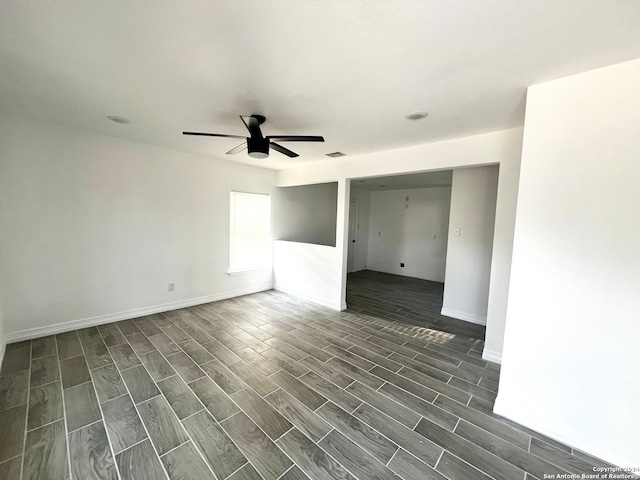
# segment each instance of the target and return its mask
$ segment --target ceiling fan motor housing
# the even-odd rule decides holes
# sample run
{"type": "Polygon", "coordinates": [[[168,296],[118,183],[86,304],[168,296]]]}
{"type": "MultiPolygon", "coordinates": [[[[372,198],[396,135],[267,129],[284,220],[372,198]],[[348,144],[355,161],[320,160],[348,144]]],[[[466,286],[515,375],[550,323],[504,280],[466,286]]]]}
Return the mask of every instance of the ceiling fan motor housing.
{"type": "Polygon", "coordinates": [[[251,157],[256,158],[267,158],[269,154],[269,139],[262,137],[249,137],[247,140],[247,145],[248,153],[251,157]]]}

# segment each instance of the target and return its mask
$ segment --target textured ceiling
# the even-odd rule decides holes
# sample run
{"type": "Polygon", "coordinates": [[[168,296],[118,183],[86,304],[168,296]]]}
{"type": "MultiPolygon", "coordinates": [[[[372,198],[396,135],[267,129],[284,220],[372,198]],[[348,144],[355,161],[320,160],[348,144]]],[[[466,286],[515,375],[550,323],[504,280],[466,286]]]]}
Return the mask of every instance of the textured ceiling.
{"type": "Polygon", "coordinates": [[[175,1],[143,0],[3,0],[0,6],[0,112],[16,115],[218,158],[278,169],[319,161],[332,161],[323,154],[336,151],[357,155],[522,125],[526,89],[529,85],[640,57],[640,0],[520,0],[516,1],[368,0],[175,1]],[[253,160],[244,153],[233,157],[223,153],[240,142],[233,139],[182,137],[182,129],[245,135],[238,114],[265,114],[264,134],[324,134],[326,144],[286,144],[302,156],[292,160],[274,152],[265,160],[253,160]],[[412,122],[403,117],[416,110],[428,110],[429,118],[412,122]],[[131,125],[117,125],[105,119],[108,114],[131,118],[131,125]]]}

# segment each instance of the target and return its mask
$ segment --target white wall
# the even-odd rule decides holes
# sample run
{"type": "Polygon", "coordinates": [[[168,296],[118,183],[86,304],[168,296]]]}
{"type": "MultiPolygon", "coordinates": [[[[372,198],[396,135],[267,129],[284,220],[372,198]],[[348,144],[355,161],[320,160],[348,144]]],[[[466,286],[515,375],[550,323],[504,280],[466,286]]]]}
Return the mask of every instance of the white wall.
{"type": "Polygon", "coordinates": [[[640,378],[638,374],[640,327],[640,104],[640,59],[529,88],[523,151],[502,373],[495,412],[612,463],[630,467],[640,465],[640,378]]]}
{"type": "Polygon", "coordinates": [[[498,180],[498,166],[489,166],[453,170],[447,258],[442,314],[463,320],[486,325],[489,291],[498,180]]]}
{"type": "Polygon", "coordinates": [[[435,187],[431,188],[409,189],[371,192],[371,206],[368,257],[367,263],[368,269],[383,272],[440,282],[444,282],[447,251],[447,235],[451,195],[451,187],[435,187]],[[399,266],[404,262],[404,267],[399,266]]]}
{"type": "Polygon", "coordinates": [[[500,162],[499,169],[494,235],[490,277],[485,342],[482,357],[483,359],[499,363],[501,362],[508,300],[513,242],[520,170],[520,157],[506,157],[500,162]]]}
{"type": "Polygon", "coordinates": [[[229,231],[229,190],[273,193],[274,172],[70,129],[0,115],[0,287],[6,335],[12,340],[75,327],[84,322],[102,322],[269,288],[273,282],[270,271],[231,277],[227,276],[229,231]],[[168,282],[176,282],[176,292],[168,292],[168,282]]]}
{"type": "Polygon", "coordinates": [[[334,246],[336,241],[337,189],[337,182],[281,188],[275,189],[273,200],[273,213],[274,239],[279,240],[334,246]]]}
{"type": "MultiPolygon", "coordinates": [[[[410,147],[356,157],[346,157],[330,162],[325,162],[299,168],[277,171],[276,181],[279,186],[297,185],[355,178],[417,172],[493,164],[508,165],[499,175],[494,248],[488,304],[492,306],[487,319],[487,338],[492,334],[492,344],[496,349],[502,346],[502,337],[507,298],[507,286],[505,280],[509,278],[512,237],[513,216],[512,211],[517,189],[523,129],[518,128],[410,147]]],[[[346,211],[345,203],[341,203],[339,187],[337,239],[342,238],[345,251],[335,253],[337,261],[342,262],[343,273],[341,291],[342,305],[346,282],[346,237],[340,235],[341,211],[346,211]],[[344,255],[345,261],[338,259],[344,255]]],[[[492,352],[488,359],[499,362],[502,349],[492,352]]],[[[300,288],[311,288],[311,276],[300,288]]]]}
{"type": "Polygon", "coordinates": [[[356,242],[354,271],[360,271],[367,268],[368,248],[370,214],[371,192],[367,190],[357,188],[352,185],[350,191],[350,200],[356,201],[358,206],[358,215],[356,233],[356,242]]]}

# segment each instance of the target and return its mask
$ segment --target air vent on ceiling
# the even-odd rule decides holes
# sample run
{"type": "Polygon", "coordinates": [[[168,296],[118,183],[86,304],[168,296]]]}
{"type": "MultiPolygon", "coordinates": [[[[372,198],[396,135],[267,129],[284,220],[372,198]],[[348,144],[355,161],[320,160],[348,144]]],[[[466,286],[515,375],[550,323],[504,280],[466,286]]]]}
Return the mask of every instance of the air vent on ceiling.
{"type": "Polygon", "coordinates": [[[332,152],[324,155],[334,158],[343,156],[347,155],[341,152],[332,152]]]}

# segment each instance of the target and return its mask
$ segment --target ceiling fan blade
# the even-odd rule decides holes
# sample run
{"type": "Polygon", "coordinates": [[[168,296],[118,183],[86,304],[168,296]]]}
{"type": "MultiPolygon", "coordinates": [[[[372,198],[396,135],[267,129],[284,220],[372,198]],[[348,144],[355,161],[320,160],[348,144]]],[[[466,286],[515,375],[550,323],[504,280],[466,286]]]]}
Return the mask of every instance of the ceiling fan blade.
{"type": "Polygon", "coordinates": [[[183,132],[183,135],[204,136],[220,137],[231,138],[245,138],[247,137],[236,135],[218,134],[212,133],[190,132],[183,132]]]}
{"type": "Polygon", "coordinates": [[[271,147],[275,150],[279,152],[292,158],[300,156],[298,154],[276,143],[272,142],[270,142],[271,147]]]}
{"type": "Polygon", "coordinates": [[[277,135],[273,136],[268,136],[267,139],[274,139],[278,141],[294,141],[315,142],[324,142],[324,138],[321,136],[307,136],[297,135],[299,136],[293,135],[277,135]]]}
{"type": "Polygon", "coordinates": [[[241,144],[228,151],[226,154],[234,155],[246,149],[247,147],[247,143],[245,142],[241,144]]]}

